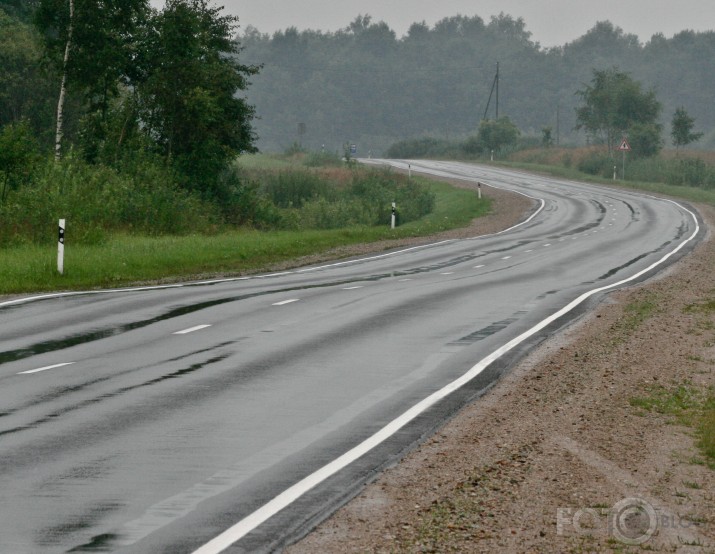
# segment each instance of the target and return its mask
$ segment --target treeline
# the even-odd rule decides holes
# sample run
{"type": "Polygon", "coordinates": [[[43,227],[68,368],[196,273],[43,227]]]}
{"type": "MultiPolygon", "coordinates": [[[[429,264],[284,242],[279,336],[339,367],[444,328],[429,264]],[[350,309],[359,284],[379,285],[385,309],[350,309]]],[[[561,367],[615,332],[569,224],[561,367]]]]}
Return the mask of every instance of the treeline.
{"type": "MultiPolygon", "coordinates": [[[[383,22],[373,22],[369,16],[358,17],[345,29],[335,32],[285,30],[269,36],[249,27],[241,35],[243,60],[264,65],[259,75],[254,76],[247,98],[257,109],[256,130],[260,149],[281,150],[296,142],[316,151],[322,147],[341,152],[346,141],[358,144],[358,155],[383,154],[389,145],[399,140],[429,137],[438,140],[464,139],[475,134],[486,111],[496,70],[496,61],[500,63],[499,116],[507,115],[526,136],[540,137],[543,129],[550,126],[555,142],[581,144],[587,136],[576,131],[576,110],[581,100],[574,94],[592,79],[593,71],[617,67],[647,88],[654,90],[663,106],[660,123],[666,130],[676,109],[684,105],[705,135],[700,145],[715,145],[715,112],[711,98],[715,83],[712,61],[715,56],[715,32],[682,32],[671,38],[655,34],[646,44],[608,22],[600,22],[579,39],[557,48],[543,48],[533,40],[523,19],[501,14],[487,22],[478,17],[450,16],[431,26],[416,22],[402,38],[383,22]]],[[[492,97],[488,115],[495,119],[496,97],[492,97]]]]}
{"type": "Polygon", "coordinates": [[[57,161],[71,151],[89,164],[103,164],[125,172],[137,164],[162,164],[184,188],[212,193],[220,183],[220,174],[239,153],[253,150],[252,107],[238,95],[258,68],[238,62],[239,46],[234,40],[238,18],[224,15],[205,0],[168,0],[162,10],[152,10],[148,0],[0,0],[0,126],[5,132],[4,141],[20,140],[26,149],[33,144],[39,154],[52,148],[57,161]]]}
{"type": "Polygon", "coordinates": [[[51,242],[57,218],[68,218],[73,242],[97,242],[116,231],[145,234],[209,232],[227,225],[253,224],[260,215],[246,206],[254,206],[255,186],[245,182],[233,163],[238,154],[254,150],[253,109],[239,94],[257,69],[238,62],[239,45],[234,41],[238,18],[225,15],[204,0],[168,0],[162,10],[152,9],[148,0],[0,0],[0,245],[51,242]]]}
{"type": "Polygon", "coordinates": [[[425,188],[400,176],[351,168],[320,170],[324,166],[344,166],[340,157],[327,152],[309,157],[312,167],[288,172],[246,170],[235,163],[239,154],[254,151],[253,109],[241,94],[259,67],[240,63],[240,45],[235,39],[238,18],[225,15],[206,0],[168,0],[162,10],[152,9],[147,0],[0,0],[0,247],[55,243],[57,218],[67,218],[72,243],[99,244],[115,233],[150,235],[212,233],[239,227],[298,230],[387,225],[391,201],[398,201],[403,223],[420,218],[434,210],[435,195],[425,188]],[[340,171],[341,183],[332,183],[330,171],[340,171]]]}

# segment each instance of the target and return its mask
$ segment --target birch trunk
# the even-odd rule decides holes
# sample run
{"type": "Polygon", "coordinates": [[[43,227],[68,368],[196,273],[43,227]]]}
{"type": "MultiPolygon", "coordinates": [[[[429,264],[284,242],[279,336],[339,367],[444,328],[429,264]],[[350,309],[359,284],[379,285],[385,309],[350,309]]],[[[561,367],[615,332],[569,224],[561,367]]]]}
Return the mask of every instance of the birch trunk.
{"type": "Polygon", "coordinates": [[[67,70],[72,42],[74,15],[74,0],[69,0],[70,15],[68,29],[67,40],[64,55],[62,77],[57,109],[55,147],[55,161],[60,161],[62,153],[61,151],[63,134],[63,120],[67,81],[67,70]]]}

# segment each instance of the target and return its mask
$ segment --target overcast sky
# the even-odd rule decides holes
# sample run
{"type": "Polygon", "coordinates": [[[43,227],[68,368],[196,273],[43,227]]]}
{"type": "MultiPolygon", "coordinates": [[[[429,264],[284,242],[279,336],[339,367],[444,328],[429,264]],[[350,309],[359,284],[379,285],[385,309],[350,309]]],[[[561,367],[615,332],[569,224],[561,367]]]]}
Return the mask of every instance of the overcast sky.
{"type": "MultiPolygon", "coordinates": [[[[562,45],[581,36],[598,22],[607,19],[627,32],[638,35],[642,42],[648,41],[653,34],[660,32],[669,37],[682,30],[689,29],[700,31],[715,29],[715,2],[711,0],[222,0],[214,0],[214,5],[223,5],[228,13],[239,16],[241,28],[252,25],[267,34],[293,26],[302,29],[319,29],[325,31],[334,31],[345,27],[359,14],[370,14],[374,21],[384,20],[400,36],[404,35],[412,22],[425,20],[430,26],[442,18],[459,14],[470,16],[478,15],[488,22],[490,17],[501,12],[524,19],[533,39],[543,46],[562,45]]],[[[161,7],[164,0],[151,0],[154,7],[161,7]]]]}

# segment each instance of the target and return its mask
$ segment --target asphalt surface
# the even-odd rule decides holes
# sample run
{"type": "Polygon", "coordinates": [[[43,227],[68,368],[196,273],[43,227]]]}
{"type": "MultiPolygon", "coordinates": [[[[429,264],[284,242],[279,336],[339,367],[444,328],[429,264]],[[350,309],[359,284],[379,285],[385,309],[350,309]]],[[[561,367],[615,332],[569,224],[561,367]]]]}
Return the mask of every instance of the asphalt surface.
{"type": "Polygon", "coordinates": [[[534,197],[534,212],[519,227],[488,237],[451,241],[278,274],[162,288],[61,296],[0,303],[0,553],[108,552],[159,553],[272,551],[301,536],[383,468],[393,462],[464,404],[483,393],[520,355],[603,297],[609,287],[648,278],[689,251],[704,231],[691,208],[642,194],[457,163],[412,161],[411,168],[445,176],[472,179],[534,197]]]}

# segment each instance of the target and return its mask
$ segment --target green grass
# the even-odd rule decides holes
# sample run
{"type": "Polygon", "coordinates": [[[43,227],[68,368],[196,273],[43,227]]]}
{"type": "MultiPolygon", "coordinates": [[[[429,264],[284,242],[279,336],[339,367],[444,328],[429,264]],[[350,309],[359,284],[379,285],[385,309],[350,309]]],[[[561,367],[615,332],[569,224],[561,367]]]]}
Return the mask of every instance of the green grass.
{"type": "Polygon", "coordinates": [[[659,183],[632,181],[615,181],[581,172],[574,168],[569,168],[561,166],[519,162],[495,162],[496,165],[533,172],[546,174],[571,180],[576,180],[619,187],[620,188],[633,189],[645,192],[650,192],[678,198],[691,202],[715,205],[715,191],[693,187],[673,185],[659,183]]]}
{"type": "Polygon", "coordinates": [[[114,235],[104,243],[96,245],[72,245],[71,231],[66,238],[65,261],[65,274],[61,276],[56,271],[56,248],[30,245],[0,249],[0,294],[7,294],[122,286],[139,282],[170,281],[217,274],[238,274],[259,271],[277,263],[351,244],[429,235],[445,230],[465,226],[474,218],[487,214],[491,208],[488,199],[478,200],[473,192],[424,179],[423,183],[436,193],[435,212],[391,231],[388,225],[377,227],[357,227],[320,231],[269,231],[239,230],[208,236],[201,235],[150,237],[131,236],[126,234],[114,235]]]}
{"type": "Polygon", "coordinates": [[[688,383],[670,388],[656,386],[649,389],[647,396],[632,398],[629,404],[644,411],[654,412],[670,416],[678,423],[694,428],[697,439],[697,444],[705,458],[707,464],[711,469],[715,469],[715,391],[711,389],[707,391],[702,391],[688,383]]]}

